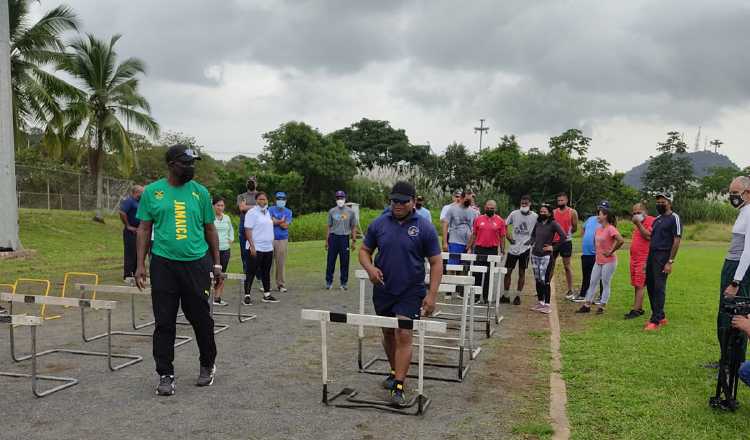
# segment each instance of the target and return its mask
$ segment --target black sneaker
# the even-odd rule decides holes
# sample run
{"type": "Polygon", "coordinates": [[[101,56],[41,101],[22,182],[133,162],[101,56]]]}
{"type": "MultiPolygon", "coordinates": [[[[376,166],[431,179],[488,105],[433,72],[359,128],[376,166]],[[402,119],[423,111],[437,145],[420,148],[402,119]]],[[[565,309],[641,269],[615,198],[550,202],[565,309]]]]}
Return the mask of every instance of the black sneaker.
{"type": "Polygon", "coordinates": [[[520,296],[516,296],[513,301],[513,305],[520,305],[521,303],[521,301],[520,296]]]}
{"type": "Polygon", "coordinates": [[[169,396],[174,395],[175,391],[175,379],[174,375],[161,375],[159,383],[156,389],[156,394],[160,396],[169,396]]]}
{"type": "Polygon", "coordinates": [[[500,300],[498,301],[501,303],[510,303],[510,298],[506,296],[501,296],[500,300]]]}
{"type": "Polygon", "coordinates": [[[640,312],[636,310],[630,310],[627,314],[623,315],[626,320],[633,319],[640,317],[643,313],[642,309],[640,312]]]}
{"type": "Polygon", "coordinates": [[[252,300],[250,295],[245,295],[243,300],[243,304],[247,306],[250,306],[254,304],[252,300]]]}
{"type": "Polygon", "coordinates": [[[212,385],[214,380],[216,369],[215,365],[209,368],[201,366],[199,376],[197,380],[196,385],[200,387],[204,387],[212,385]]]}
{"type": "Polygon", "coordinates": [[[347,285],[345,284],[343,285],[341,285],[340,288],[342,291],[347,291],[348,289],[347,285]]]}
{"type": "Polygon", "coordinates": [[[720,367],[720,363],[718,362],[711,362],[703,365],[703,368],[710,369],[717,369],[720,367]]]}
{"type": "Polygon", "coordinates": [[[228,302],[224,301],[223,298],[214,298],[213,303],[214,306],[227,306],[229,305],[228,302]]]}
{"type": "Polygon", "coordinates": [[[590,313],[591,309],[590,307],[583,305],[578,310],[577,309],[575,313],[590,313]]]}
{"type": "Polygon", "coordinates": [[[604,309],[600,307],[601,308],[598,308],[596,313],[597,315],[601,315],[604,314],[605,310],[604,309]]]}
{"type": "Polygon", "coordinates": [[[391,374],[390,374],[383,380],[382,384],[383,388],[387,390],[392,390],[395,385],[395,377],[391,374]]]}
{"type": "Polygon", "coordinates": [[[390,399],[391,405],[397,408],[403,408],[407,406],[407,401],[406,397],[403,383],[395,382],[393,387],[390,391],[390,399]]]}
{"type": "Polygon", "coordinates": [[[262,299],[262,302],[275,303],[279,302],[276,298],[269,294],[270,295],[265,296],[265,294],[262,299]]]}

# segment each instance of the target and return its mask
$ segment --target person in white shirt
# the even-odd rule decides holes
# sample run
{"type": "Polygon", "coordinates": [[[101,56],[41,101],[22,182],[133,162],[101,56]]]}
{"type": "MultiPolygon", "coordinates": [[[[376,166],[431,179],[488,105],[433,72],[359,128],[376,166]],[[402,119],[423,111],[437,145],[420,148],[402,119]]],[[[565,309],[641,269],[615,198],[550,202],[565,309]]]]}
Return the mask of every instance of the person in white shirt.
{"type": "MultiPolygon", "coordinates": [[[[219,249],[220,263],[222,267],[222,273],[226,273],[230,259],[231,253],[231,245],[234,240],[234,229],[230,217],[224,213],[225,207],[225,201],[222,197],[214,196],[213,201],[213,206],[215,215],[214,224],[216,228],[219,239],[219,249]]],[[[229,304],[222,298],[224,287],[223,285],[214,290],[213,305],[226,306],[229,304]]]]}
{"type": "Polygon", "coordinates": [[[443,206],[441,210],[439,219],[441,223],[446,219],[448,211],[450,207],[459,204],[462,192],[461,190],[456,190],[453,194],[452,203],[443,206]]]}
{"type": "Polygon", "coordinates": [[[252,305],[250,294],[254,278],[259,275],[262,282],[263,292],[262,302],[274,303],[279,301],[270,294],[270,275],[273,258],[273,245],[274,237],[273,222],[268,207],[268,196],[263,192],[257,192],[256,197],[256,206],[246,213],[244,224],[244,232],[246,239],[246,248],[248,252],[248,260],[246,276],[247,287],[243,302],[247,305],[252,305]]]}

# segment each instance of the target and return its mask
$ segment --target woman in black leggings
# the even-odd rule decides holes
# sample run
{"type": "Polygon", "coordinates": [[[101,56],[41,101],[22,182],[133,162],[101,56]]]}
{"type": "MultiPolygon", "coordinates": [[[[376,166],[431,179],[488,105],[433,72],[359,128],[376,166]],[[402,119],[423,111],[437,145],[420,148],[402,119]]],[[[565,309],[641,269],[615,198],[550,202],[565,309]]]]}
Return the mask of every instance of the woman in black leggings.
{"type": "Polygon", "coordinates": [[[551,312],[550,302],[551,298],[551,291],[550,282],[553,271],[554,262],[552,255],[555,248],[553,244],[553,237],[557,234],[562,237],[566,235],[562,228],[557,222],[552,219],[550,206],[547,204],[542,204],[539,209],[539,216],[531,235],[531,259],[536,286],[537,295],[539,303],[532,308],[532,310],[547,314],[551,312]]]}
{"type": "Polygon", "coordinates": [[[250,294],[254,279],[258,276],[263,284],[263,302],[277,303],[279,301],[270,294],[270,273],[273,260],[273,243],[274,237],[273,222],[268,209],[268,198],[264,192],[257,192],[256,197],[256,206],[247,212],[245,217],[244,232],[247,240],[246,245],[248,252],[248,260],[246,276],[247,289],[243,302],[247,305],[252,305],[250,294]]]}

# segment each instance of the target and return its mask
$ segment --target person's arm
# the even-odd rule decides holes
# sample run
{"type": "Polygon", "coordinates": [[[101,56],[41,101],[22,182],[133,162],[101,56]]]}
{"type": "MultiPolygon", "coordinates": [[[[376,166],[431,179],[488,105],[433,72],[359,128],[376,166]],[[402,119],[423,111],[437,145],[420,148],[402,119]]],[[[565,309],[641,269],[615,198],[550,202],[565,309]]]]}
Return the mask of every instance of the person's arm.
{"type": "Polygon", "coordinates": [[[244,232],[247,244],[247,249],[251,256],[256,257],[256,252],[255,247],[252,236],[252,229],[254,225],[252,215],[249,211],[245,217],[244,232]]]}
{"type": "Polygon", "coordinates": [[[223,279],[221,261],[219,255],[219,243],[218,234],[215,225],[212,223],[206,223],[204,226],[204,236],[209,247],[209,251],[212,257],[213,263],[212,272],[214,276],[214,285],[216,289],[222,286],[224,281],[223,279]]]}
{"type": "Polygon", "coordinates": [[[230,244],[234,241],[234,236],[235,232],[234,229],[233,224],[230,217],[228,216],[227,215],[227,220],[229,224],[228,235],[228,240],[230,244]]]}
{"type": "Polygon", "coordinates": [[[747,316],[737,315],[732,318],[732,327],[740,330],[746,334],[746,335],[750,336],[750,320],[747,316]]]}
{"type": "Polygon", "coordinates": [[[126,229],[131,232],[135,232],[138,231],[136,227],[130,225],[127,216],[127,214],[121,210],[119,210],[118,213],[121,220],[121,221],[126,229]]]}
{"type": "Polygon", "coordinates": [[[747,220],[745,226],[745,237],[744,246],[737,269],[734,275],[734,280],[738,282],[738,283],[743,280],[750,265],[750,219],[747,220]]]}
{"type": "Polygon", "coordinates": [[[360,246],[358,257],[360,264],[367,273],[370,280],[374,285],[384,285],[384,276],[381,270],[374,265],[372,259],[372,255],[377,247],[377,235],[372,224],[368,228],[364,237],[362,246],[360,246]]]}
{"type": "Polygon", "coordinates": [[[442,250],[445,252],[449,251],[448,250],[448,222],[444,220],[441,220],[442,243],[442,250]]]}
{"type": "Polygon", "coordinates": [[[137,229],[136,243],[137,257],[137,267],[135,275],[136,286],[140,289],[145,288],[146,282],[145,260],[150,242],[152,230],[152,220],[141,220],[141,221],[137,229]]]}
{"type": "Polygon", "coordinates": [[[557,222],[553,221],[552,224],[555,231],[561,239],[561,241],[553,242],[549,245],[544,246],[545,251],[554,251],[558,250],[561,245],[565,242],[562,238],[567,236],[565,232],[562,228],[557,222]]]}
{"type": "Polygon", "coordinates": [[[427,258],[430,266],[430,279],[428,291],[422,303],[422,314],[427,317],[431,316],[435,309],[435,308],[439,286],[442,278],[443,266],[443,260],[441,254],[438,254],[427,258]]]}
{"type": "Polygon", "coordinates": [[[499,231],[500,236],[499,237],[498,255],[504,255],[505,253],[505,237],[507,234],[507,228],[504,222],[503,222],[499,231]]]}
{"type": "Polygon", "coordinates": [[[605,254],[603,254],[607,257],[611,256],[624,244],[624,240],[621,235],[619,231],[615,233],[613,237],[615,241],[615,243],[611,250],[605,254]]]}
{"type": "Polygon", "coordinates": [[[284,218],[283,216],[279,225],[282,229],[288,229],[290,224],[291,224],[292,218],[292,214],[293,213],[289,212],[287,213],[289,214],[285,213],[284,218]]]}
{"type": "Polygon", "coordinates": [[[571,208],[572,209],[571,218],[571,236],[576,233],[578,226],[578,221],[579,219],[578,214],[576,210],[571,208]]]}
{"type": "Polygon", "coordinates": [[[672,271],[673,262],[677,255],[681,242],[682,227],[681,222],[677,214],[673,214],[675,217],[675,225],[673,233],[674,235],[672,247],[670,252],[670,256],[669,261],[665,264],[663,272],[669,275],[672,271]]]}
{"type": "Polygon", "coordinates": [[[332,221],[333,221],[331,212],[329,210],[328,217],[328,221],[327,219],[325,238],[325,243],[324,245],[326,250],[330,249],[329,248],[330,230],[332,225],[332,221]]]}
{"type": "Polygon", "coordinates": [[[473,252],[474,242],[475,244],[476,238],[476,234],[473,230],[468,241],[466,245],[466,248],[465,253],[470,254],[473,252]]]}
{"type": "MultiPolygon", "coordinates": [[[[651,230],[644,225],[642,221],[634,220],[634,223],[642,237],[646,240],[650,240],[651,238],[651,230]]],[[[645,222],[645,217],[644,220],[645,222]]]]}

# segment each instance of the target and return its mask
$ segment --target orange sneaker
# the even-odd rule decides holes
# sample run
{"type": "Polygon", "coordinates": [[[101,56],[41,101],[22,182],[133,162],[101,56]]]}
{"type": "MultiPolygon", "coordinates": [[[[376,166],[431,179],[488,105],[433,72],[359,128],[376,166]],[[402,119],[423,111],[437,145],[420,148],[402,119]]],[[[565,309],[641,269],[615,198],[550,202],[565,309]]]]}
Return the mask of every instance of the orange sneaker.
{"type": "Polygon", "coordinates": [[[644,331],[658,331],[660,327],[659,325],[651,322],[648,322],[644,328],[644,331]]]}
{"type": "Polygon", "coordinates": [[[668,324],[668,320],[665,318],[659,321],[659,327],[664,326],[668,324]]]}

